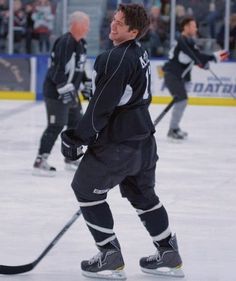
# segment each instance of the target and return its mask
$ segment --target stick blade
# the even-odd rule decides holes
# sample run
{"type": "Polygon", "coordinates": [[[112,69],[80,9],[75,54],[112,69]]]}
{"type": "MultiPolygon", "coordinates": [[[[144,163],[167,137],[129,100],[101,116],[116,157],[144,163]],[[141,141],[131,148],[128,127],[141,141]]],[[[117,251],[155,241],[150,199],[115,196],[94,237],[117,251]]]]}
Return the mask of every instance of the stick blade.
{"type": "Polygon", "coordinates": [[[35,263],[30,263],[28,264],[16,266],[10,266],[4,265],[0,265],[0,274],[7,275],[11,275],[23,273],[30,271],[35,267],[35,263]]]}

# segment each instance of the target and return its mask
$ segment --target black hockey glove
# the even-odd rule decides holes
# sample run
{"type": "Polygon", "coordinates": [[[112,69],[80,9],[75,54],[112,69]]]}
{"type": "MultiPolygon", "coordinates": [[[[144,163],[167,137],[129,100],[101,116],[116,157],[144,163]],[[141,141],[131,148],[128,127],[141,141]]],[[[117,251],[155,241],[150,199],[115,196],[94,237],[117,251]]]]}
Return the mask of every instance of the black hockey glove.
{"type": "Polygon", "coordinates": [[[81,91],[82,94],[85,100],[90,100],[92,96],[92,81],[93,80],[89,79],[87,81],[83,83],[84,87],[81,91]]]}
{"type": "Polygon", "coordinates": [[[77,96],[75,88],[73,84],[71,83],[69,83],[61,87],[57,88],[58,94],[59,92],[59,99],[61,99],[64,104],[73,103],[77,103],[77,96]]]}
{"type": "Polygon", "coordinates": [[[69,129],[64,131],[61,133],[61,141],[62,139],[61,146],[61,151],[65,158],[70,159],[68,160],[74,161],[78,159],[83,156],[84,153],[83,152],[82,148],[83,148],[81,144],[78,144],[78,140],[75,138],[73,129],[69,129]]]}

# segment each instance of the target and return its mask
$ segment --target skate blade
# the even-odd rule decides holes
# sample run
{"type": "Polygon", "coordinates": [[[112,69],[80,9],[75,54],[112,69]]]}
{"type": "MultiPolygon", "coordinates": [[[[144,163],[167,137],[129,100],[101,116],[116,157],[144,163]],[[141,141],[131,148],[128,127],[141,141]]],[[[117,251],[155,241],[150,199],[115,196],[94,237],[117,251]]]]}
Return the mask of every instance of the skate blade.
{"type": "Polygon", "coordinates": [[[163,277],[174,277],[183,278],[185,276],[183,270],[182,271],[181,267],[172,268],[164,267],[156,269],[150,269],[142,268],[141,266],[141,270],[145,273],[146,273],[163,277]]]}
{"type": "Polygon", "coordinates": [[[42,177],[54,177],[56,175],[56,171],[48,171],[36,168],[34,168],[32,172],[32,175],[42,177]]]}
{"type": "Polygon", "coordinates": [[[83,271],[82,269],[82,274],[87,277],[91,278],[95,278],[103,280],[126,280],[127,278],[124,271],[122,270],[106,270],[99,272],[91,272],[83,271]]]}
{"type": "Polygon", "coordinates": [[[78,166],[70,164],[65,164],[65,170],[70,171],[76,172],[75,171],[77,170],[78,166]]]}
{"type": "Polygon", "coordinates": [[[168,142],[173,143],[182,143],[186,141],[188,139],[186,138],[180,139],[176,139],[168,136],[167,137],[168,142]]]}

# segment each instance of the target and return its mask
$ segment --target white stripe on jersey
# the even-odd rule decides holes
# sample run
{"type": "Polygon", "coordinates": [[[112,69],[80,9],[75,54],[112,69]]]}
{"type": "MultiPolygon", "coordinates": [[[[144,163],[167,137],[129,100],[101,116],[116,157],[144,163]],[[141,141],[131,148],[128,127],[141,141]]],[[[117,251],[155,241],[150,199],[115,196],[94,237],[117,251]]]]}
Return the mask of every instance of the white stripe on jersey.
{"type": "Polygon", "coordinates": [[[178,57],[179,62],[183,64],[188,64],[194,60],[190,59],[192,58],[190,57],[182,51],[180,51],[178,57]]]}
{"type": "Polygon", "coordinates": [[[67,83],[70,83],[72,81],[75,71],[75,60],[76,54],[77,53],[73,52],[71,57],[70,59],[65,66],[65,74],[68,74],[69,72],[67,83]]]}
{"type": "Polygon", "coordinates": [[[121,98],[119,104],[116,106],[121,106],[127,104],[131,97],[132,97],[133,91],[132,87],[128,84],[125,89],[124,93],[121,98]]]}

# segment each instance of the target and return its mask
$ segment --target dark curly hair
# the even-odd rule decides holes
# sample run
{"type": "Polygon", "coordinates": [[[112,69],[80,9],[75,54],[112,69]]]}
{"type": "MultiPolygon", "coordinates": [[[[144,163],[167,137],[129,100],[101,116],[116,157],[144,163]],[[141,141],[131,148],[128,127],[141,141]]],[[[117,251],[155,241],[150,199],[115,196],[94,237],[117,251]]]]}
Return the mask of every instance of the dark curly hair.
{"type": "Polygon", "coordinates": [[[145,9],[142,5],[133,3],[131,4],[119,4],[117,11],[121,11],[124,14],[125,18],[125,24],[129,26],[129,31],[134,29],[138,29],[138,33],[137,37],[138,39],[144,36],[148,29],[150,24],[150,19],[145,9]]]}
{"type": "Polygon", "coordinates": [[[185,26],[189,24],[190,22],[195,21],[196,21],[194,17],[190,16],[185,16],[187,17],[184,17],[180,23],[180,31],[182,32],[183,31],[185,26]]]}

